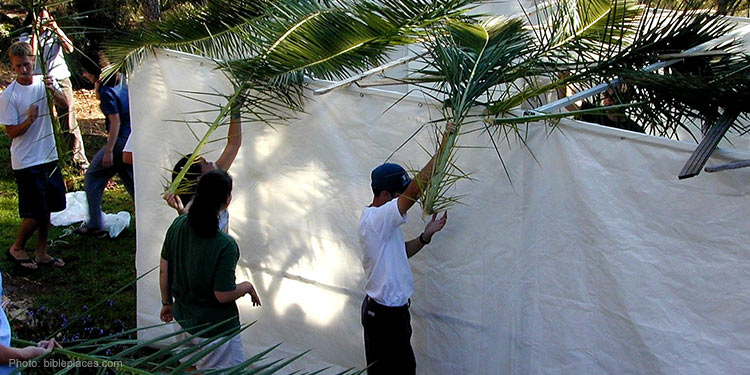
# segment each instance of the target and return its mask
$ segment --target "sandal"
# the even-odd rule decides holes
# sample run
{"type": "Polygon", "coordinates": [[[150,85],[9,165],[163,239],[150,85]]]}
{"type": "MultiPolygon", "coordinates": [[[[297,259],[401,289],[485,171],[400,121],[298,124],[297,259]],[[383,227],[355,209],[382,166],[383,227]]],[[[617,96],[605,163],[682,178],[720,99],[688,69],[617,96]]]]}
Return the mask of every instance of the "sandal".
{"type": "Polygon", "coordinates": [[[108,235],[108,232],[100,229],[91,229],[87,227],[83,226],[81,226],[73,231],[73,233],[84,236],[88,236],[100,238],[103,238],[108,235]]]}
{"type": "Polygon", "coordinates": [[[27,257],[28,258],[19,259],[15,258],[10,251],[11,250],[7,250],[6,253],[7,258],[12,262],[18,266],[28,270],[34,270],[37,268],[33,268],[26,266],[29,265],[36,265],[35,261],[27,257]]]}
{"type": "Polygon", "coordinates": [[[61,259],[54,257],[50,256],[51,258],[50,260],[46,261],[36,261],[37,264],[43,266],[53,267],[57,268],[61,268],[65,267],[66,264],[61,259]]]}

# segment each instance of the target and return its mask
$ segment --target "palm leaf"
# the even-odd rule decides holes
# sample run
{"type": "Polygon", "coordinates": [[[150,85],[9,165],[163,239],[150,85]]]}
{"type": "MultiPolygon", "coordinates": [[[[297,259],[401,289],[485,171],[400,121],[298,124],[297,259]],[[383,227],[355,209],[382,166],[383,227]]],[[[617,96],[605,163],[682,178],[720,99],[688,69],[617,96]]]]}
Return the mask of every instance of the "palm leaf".
{"type": "Polygon", "coordinates": [[[217,59],[237,58],[254,54],[253,45],[246,43],[239,35],[253,32],[248,27],[249,22],[263,13],[272,2],[263,0],[213,0],[202,6],[190,6],[182,7],[173,12],[164,13],[162,21],[150,23],[131,32],[123,33],[103,44],[112,64],[105,74],[114,71],[132,70],[142,62],[148,52],[156,48],[167,48],[217,59]]]}
{"type": "Polygon", "coordinates": [[[494,16],[479,23],[471,23],[453,20],[448,20],[425,45],[428,51],[427,66],[420,72],[430,79],[439,77],[441,81],[435,90],[445,95],[443,106],[444,118],[456,124],[457,131],[449,135],[441,152],[436,157],[432,177],[422,191],[421,201],[424,213],[429,214],[448,207],[455,199],[445,196],[449,189],[459,180],[466,176],[454,173],[456,140],[470,110],[478,104],[478,99],[486,94],[492,88],[503,83],[511,82],[517,78],[520,71],[512,67],[519,57],[528,54],[532,45],[528,34],[524,29],[522,20],[494,16]]]}
{"type": "MultiPolygon", "coordinates": [[[[314,0],[262,3],[263,7],[254,6],[241,12],[242,16],[235,15],[224,21],[221,13],[215,15],[222,22],[217,22],[207,15],[213,12],[225,12],[229,2],[222,0],[215,5],[202,8],[195,18],[188,13],[180,13],[160,23],[109,44],[108,50],[115,60],[112,69],[137,63],[138,57],[150,48],[163,47],[189,49],[202,55],[217,58],[226,47],[220,43],[226,38],[230,38],[248,52],[243,58],[217,61],[235,84],[237,89],[218,110],[218,114],[188,160],[188,166],[195,160],[213,132],[223,124],[233,104],[241,95],[243,112],[259,121],[266,122],[278,117],[277,113],[302,109],[301,83],[304,74],[325,78],[341,76],[349,72],[367,69],[383,61],[385,55],[392,46],[408,43],[424,33],[425,27],[449,15],[459,16],[469,0],[443,0],[434,2],[426,0],[339,2],[323,5],[314,0]],[[213,29],[206,25],[210,18],[213,25],[213,29]]],[[[169,186],[169,191],[175,192],[184,176],[182,171],[169,186]]],[[[233,56],[227,51],[223,56],[233,56]]]]}
{"type": "Polygon", "coordinates": [[[471,2],[466,0],[452,0],[430,1],[422,0],[339,2],[326,6],[312,0],[279,3],[265,15],[253,21],[252,42],[259,46],[258,54],[247,58],[224,63],[239,80],[276,80],[299,71],[313,77],[325,79],[342,78],[353,72],[363,71],[384,62],[385,57],[392,47],[412,43],[425,32],[426,27],[449,16],[456,17],[462,15],[462,8],[471,2]]]}

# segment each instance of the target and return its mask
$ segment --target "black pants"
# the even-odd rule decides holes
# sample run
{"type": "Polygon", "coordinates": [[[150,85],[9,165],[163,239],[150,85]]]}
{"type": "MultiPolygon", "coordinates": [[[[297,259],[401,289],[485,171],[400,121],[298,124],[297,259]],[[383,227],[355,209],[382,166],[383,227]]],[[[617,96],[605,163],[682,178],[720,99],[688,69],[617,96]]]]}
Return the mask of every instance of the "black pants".
{"type": "Polygon", "coordinates": [[[364,331],[365,354],[368,366],[368,375],[414,375],[416,371],[416,362],[410,342],[412,331],[410,323],[410,315],[408,305],[397,307],[390,307],[381,305],[366,296],[362,305],[361,318],[364,331]]]}

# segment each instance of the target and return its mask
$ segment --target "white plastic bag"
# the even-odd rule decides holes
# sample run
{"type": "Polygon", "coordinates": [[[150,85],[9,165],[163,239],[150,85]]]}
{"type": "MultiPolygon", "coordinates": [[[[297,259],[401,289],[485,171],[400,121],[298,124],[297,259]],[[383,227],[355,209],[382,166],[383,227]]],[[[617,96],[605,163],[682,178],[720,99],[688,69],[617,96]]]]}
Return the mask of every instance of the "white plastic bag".
{"type": "Polygon", "coordinates": [[[88,219],[88,206],[86,198],[86,193],[83,191],[78,191],[74,192],[70,192],[66,194],[66,209],[62,211],[51,213],[50,217],[52,226],[65,226],[84,221],[88,219]]]}
{"type": "Polygon", "coordinates": [[[125,228],[129,227],[130,223],[131,217],[130,213],[126,211],[121,211],[116,214],[103,214],[103,221],[104,229],[108,231],[111,238],[118,236],[125,228]]]}
{"type": "MultiPolygon", "coordinates": [[[[88,220],[88,206],[86,198],[86,193],[83,191],[71,192],[66,194],[66,209],[62,211],[51,214],[51,224],[55,226],[67,226],[76,223],[88,220]]],[[[108,232],[110,237],[113,238],[120,234],[126,228],[130,225],[131,216],[129,212],[125,211],[121,211],[116,214],[107,214],[102,211],[102,216],[103,220],[102,224],[104,230],[108,232]]]]}

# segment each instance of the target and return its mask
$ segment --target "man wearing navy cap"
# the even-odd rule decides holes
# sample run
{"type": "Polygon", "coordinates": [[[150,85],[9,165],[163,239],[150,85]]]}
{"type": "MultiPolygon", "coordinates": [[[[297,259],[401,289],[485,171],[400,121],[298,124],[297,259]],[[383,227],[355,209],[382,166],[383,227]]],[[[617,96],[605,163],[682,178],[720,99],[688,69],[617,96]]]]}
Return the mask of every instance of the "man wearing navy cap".
{"type": "MultiPolygon", "coordinates": [[[[410,298],[414,288],[412,274],[408,260],[430,242],[433,235],[444,227],[447,219],[447,213],[438,219],[435,214],[427,224],[423,233],[413,240],[405,241],[400,226],[407,221],[406,213],[416,202],[423,188],[432,176],[435,155],[412,181],[402,166],[391,163],[382,164],[372,171],[371,178],[374,197],[370,206],[364,208],[359,225],[359,239],[364,252],[363,265],[367,279],[365,287],[366,295],[362,305],[361,316],[364,331],[365,351],[369,375],[385,374],[394,375],[416,374],[416,363],[410,340],[412,331],[409,310],[410,298]]],[[[439,150],[443,148],[448,134],[455,132],[455,125],[448,123],[439,150]]]]}

